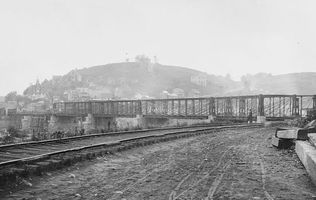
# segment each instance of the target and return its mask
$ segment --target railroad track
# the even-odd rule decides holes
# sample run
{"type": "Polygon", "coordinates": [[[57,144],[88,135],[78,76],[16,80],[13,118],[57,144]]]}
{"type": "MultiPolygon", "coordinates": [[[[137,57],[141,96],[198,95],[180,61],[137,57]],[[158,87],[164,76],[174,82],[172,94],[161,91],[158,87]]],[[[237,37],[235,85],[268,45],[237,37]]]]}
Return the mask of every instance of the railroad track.
{"type": "Polygon", "coordinates": [[[176,128],[169,128],[153,129],[133,131],[114,132],[110,133],[79,136],[67,138],[15,144],[5,145],[0,146],[0,178],[3,177],[19,174],[24,174],[31,168],[36,169],[32,171],[47,168],[51,165],[56,165],[63,162],[65,158],[69,159],[76,158],[88,155],[88,157],[94,157],[100,154],[109,152],[111,148],[118,148],[115,150],[118,150],[144,144],[148,144],[169,139],[175,139],[179,137],[184,137],[226,129],[259,127],[259,124],[254,124],[250,125],[210,126],[199,126],[176,128]]]}
{"type": "Polygon", "coordinates": [[[19,143],[14,144],[0,145],[0,167],[13,163],[14,163],[14,160],[28,159],[35,156],[51,152],[55,152],[57,150],[65,150],[83,146],[87,146],[97,144],[99,143],[112,142],[124,139],[130,139],[134,138],[138,136],[148,136],[152,135],[169,133],[170,132],[175,133],[184,131],[198,130],[211,127],[218,126],[224,126],[221,124],[216,124],[212,125],[205,125],[182,127],[177,127],[161,128],[140,130],[126,131],[115,132],[94,134],[88,135],[69,137],[66,138],[38,141],[19,143]]]}

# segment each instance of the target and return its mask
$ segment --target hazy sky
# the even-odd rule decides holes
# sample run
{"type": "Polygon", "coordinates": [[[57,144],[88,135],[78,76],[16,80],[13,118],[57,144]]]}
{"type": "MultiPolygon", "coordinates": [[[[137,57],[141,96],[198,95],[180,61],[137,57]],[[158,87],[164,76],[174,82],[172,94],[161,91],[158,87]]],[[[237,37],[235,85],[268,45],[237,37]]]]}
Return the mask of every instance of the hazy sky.
{"type": "Polygon", "coordinates": [[[316,71],[316,1],[291,0],[144,0],[16,0],[0,0],[0,95],[4,95],[10,91],[16,90],[20,93],[32,82],[57,75],[65,74],[73,69],[124,61],[126,51],[132,59],[136,54],[156,55],[161,64],[184,66],[204,71],[213,74],[225,75],[229,73],[235,78],[247,73],[267,72],[275,74],[305,71],[316,71]]]}

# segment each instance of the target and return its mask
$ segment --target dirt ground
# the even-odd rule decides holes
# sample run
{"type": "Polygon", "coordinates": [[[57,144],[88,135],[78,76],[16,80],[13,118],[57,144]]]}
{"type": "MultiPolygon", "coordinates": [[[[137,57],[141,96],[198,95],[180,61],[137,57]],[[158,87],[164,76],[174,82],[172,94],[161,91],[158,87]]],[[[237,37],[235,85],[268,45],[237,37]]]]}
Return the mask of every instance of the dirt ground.
{"type": "Polygon", "coordinates": [[[133,149],[104,157],[100,157],[93,161],[82,162],[68,168],[49,173],[40,177],[35,177],[31,180],[25,180],[23,187],[19,186],[15,191],[0,191],[1,199],[105,199],[135,200],[146,199],[158,200],[193,199],[285,199],[301,200],[310,199],[316,194],[316,190],[301,163],[293,150],[278,150],[271,146],[271,136],[276,128],[257,128],[255,129],[247,129],[231,130],[194,137],[176,140],[133,149]]]}

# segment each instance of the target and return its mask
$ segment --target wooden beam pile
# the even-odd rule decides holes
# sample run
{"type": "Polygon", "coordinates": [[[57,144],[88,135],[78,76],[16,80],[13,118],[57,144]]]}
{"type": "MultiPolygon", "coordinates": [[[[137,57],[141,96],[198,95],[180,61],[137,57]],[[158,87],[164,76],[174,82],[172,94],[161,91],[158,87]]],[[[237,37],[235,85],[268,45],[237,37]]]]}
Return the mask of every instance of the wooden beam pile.
{"type": "Polygon", "coordinates": [[[314,128],[299,128],[289,129],[281,128],[277,128],[276,132],[275,133],[272,137],[272,145],[278,148],[287,148],[291,147],[294,143],[295,140],[307,140],[309,139],[308,134],[314,132],[316,132],[314,128]]]}

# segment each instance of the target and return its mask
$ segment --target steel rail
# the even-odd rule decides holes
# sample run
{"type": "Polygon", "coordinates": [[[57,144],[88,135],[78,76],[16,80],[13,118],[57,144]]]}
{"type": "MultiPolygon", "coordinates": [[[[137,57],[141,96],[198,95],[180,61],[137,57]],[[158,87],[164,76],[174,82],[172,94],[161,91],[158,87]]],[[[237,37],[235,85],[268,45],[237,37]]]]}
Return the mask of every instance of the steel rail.
{"type": "Polygon", "coordinates": [[[218,124],[211,124],[197,125],[178,127],[168,127],[160,128],[144,129],[138,130],[120,131],[116,131],[104,133],[97,133],[93,134],[76,136],[60,138],[61,139],[53,139],[37,141],[24,142],[20,143],[14,143],[10,144],[0,145],[0,151],[6,148],[17,147],[25,146],[29,145],[51,143],[56,143],[66,141],[73,141],[78,140],[95,137],[113,136],[117,135],[128,134],[139,133],[155,131],[171,130],[182,129],[196,128],[211,127],[217,126],[221,126],[225,125],[220,123],[218,124]]]}
{"type": "Polygon", "coordinates": [[[25,162],[29,162],[47,158],[54,155],[62,154],[90,149],[103,146],[109,147],[122,144],[125,143],[143,139],[147,139],[167,136],[181,134],[187,134],[213,130],[217,130],[235,128],[260,127],[263,125],[259,124],[254,124],[250,125],[238,125],[226,126],[210,127],[206,127],[195,130],[183,130],[179,131],[160,134],[155,134],[147,136],[143,136],[126,139],[117,140],[117,141],[98,143],[85,146],[77,147],[69,149],[55,151],[47,153],[37,155],[24,158],[10,160],[8,161],[0,162],[0,167],[9,165],[25,163],[25,162]]]}

